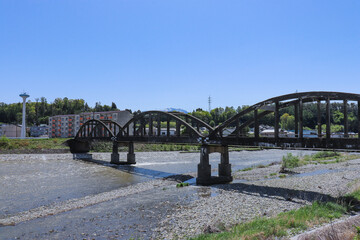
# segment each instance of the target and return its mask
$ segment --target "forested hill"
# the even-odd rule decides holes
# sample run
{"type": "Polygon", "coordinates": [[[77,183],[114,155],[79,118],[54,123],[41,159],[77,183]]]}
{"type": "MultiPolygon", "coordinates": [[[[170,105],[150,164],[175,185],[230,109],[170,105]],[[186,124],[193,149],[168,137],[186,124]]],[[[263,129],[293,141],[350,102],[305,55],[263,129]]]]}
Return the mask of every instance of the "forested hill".
{"type": "MultiPolygon", "coordinates": [[[[118,110],[116,104],[112,102],[111,106],[103,105],[98,101],[93,108],[88,106],[84,99],[77,99],[59,98],[55,99],[53,103],[48,103],[46,98],[42,97],[34,102],[27,101],[27,122],[28,126],[48,123],[48,118],[55,115],[74,114],[82,112],[88,112],[111,111],[118,110]]],[[[248,107],[249,106],[235,107],[220,107],[212,109],[210,113],[199,108],[190,113],[208,123],[212,126],[216,126],[248,107]]],[[[22,115],[22,102],[10,104],[0,103],[0,123],[9,123],[20,124],[22,115]]],[[[333,102],[331,105],[331,128],[332,132],[343,131],[343,123],[344,117],[343,112],[344,108],[342,102],[333,102]]],[[[315,129],[317,125],[317,103],[305,103],[303,110],[303,127],[311,129],[315,129]]],[[[293,107],[280,109],[280,126],[284,129],[289,130],[293,130],[295,125],[294,111],[293,107]]],[[[351,102],[348,106],[348,117],[349,131],[358,132],[357,104],[351,102]]],[[[259,122],[263,125],[274,126],[274,113],[264,116],[259,122]]],[[[321,116],[323,125],[326,121],[326,113],[325,104],[321,104],[321,116]]],[[[253,113],[249,113],[241,118],[242,123],[253,117],[253,113]]],[[[132,113],[135,115],[141,112],[139,110],[132,113]]]]}
{"type": "MultiPolygon", "coordinates": [[[[118,110],[116,104],[113,102],[111,106],[103,105],[99,102],[96,103],[95,107],[89,107],[85,100],[81,99],[56,98],[53,103],[48,103],[45,97],[43,97],[33,102],[29,100],[26,105],[27,118],[27,122],[28,126],[35,125],[44,124],[48,124],[48,118],[55,115],[76,114],[81,112],[104,111],[111,111],[118,110]]],[[[5,104],[0,102],[0,122],[5,123],[9,123],[20,124],[22,119],[22,103],[5,104]]]]}

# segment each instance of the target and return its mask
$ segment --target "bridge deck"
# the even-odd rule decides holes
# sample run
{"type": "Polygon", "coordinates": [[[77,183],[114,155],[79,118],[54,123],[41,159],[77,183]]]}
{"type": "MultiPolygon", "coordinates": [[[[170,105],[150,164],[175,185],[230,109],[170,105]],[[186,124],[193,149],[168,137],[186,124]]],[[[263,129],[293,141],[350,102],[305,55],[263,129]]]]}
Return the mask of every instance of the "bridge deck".
{"type": "Polygon", "coordinates": [[[129,165],[135,163],[133,143],[154,143],[201,144],[200,161],[198,168],[198,182],[205,184],[213,182],[211,176],[211,171],[207,155],[213,152],[221,152],[221,162],[219,166],[219,178],[228,182],[231,178],[231,165],[229,164],[228,145],[289,147],[294,148],[343,149],[360,149],[360,134],[355,138],[349,138],[348,115],[348,101],[356,101],[357,105],[358,132],[360,132],[360,94],[333,92],[304,92],[302,93],[293,93],[268,99],[250,106],[224,122],[220,125],[214,128],[207,123],[189,114],[154,111],[143,112],[135,116],[123,126],[108,120],[103,121],[92,119],[85,123],[79,130],[75,138],[68,142],[72,153],[90,151],[90,141],[96,140],[113,141],[113,147],[112,162],[119,162],[118,145],[123,142],[129,146],[128,161],[129,165]],[[317,135],[322,137],[308,138],[304,136],[303,114],[304,104],[316,101],[317,107],[317,135]],[[343,121],[345,138],[331,138],[331,108],[330,101],[343,101],[343,121]],[[280,133],[280,112],[288,108],[293,108],[295,123],[295,137],[282,137],[280,133]],[[260,120],[270,114],[274,114],[274,137],[261,137],[260,132],[260,120]],[[254,137],[246,135],[246,129],[251,126],[254,128],[254,137]],[[326,132],[322,133],[322,124],[326,124],[326,132]],[[175,134],[170,132],[170,126],[175,130],[175,134]],[[325,114],[325,123],[321,121],[325,114]],[[322,104],[326,107],[321,109],[322,104]]]}

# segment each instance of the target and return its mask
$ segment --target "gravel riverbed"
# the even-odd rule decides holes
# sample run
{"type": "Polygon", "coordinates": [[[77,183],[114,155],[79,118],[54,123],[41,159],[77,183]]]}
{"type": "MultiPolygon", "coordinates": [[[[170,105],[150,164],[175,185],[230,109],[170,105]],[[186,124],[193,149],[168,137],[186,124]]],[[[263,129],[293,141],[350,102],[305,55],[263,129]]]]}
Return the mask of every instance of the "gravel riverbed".
{"type": "Polygon", "coordinates": [[[270,216],[309,204],[315,200],[328,200],[352,191],[360,186],[360,159],[340,163],[309,165],[297,168],[290,174],[285,174],[286,178],[279,178],[280,164],[275,164],[262,168],[255,168],[249,171],[233,171],[234,181],[230,184],[223,184],[211,186],[197,186],[192,184],[188,187],[176,188],[177,182],[187,180],[190,176],[185,174],[170,178],[157,177],[148,179],[147,172],[138,167],[135,172],[100,161],[108,159],[108,155],[94,154],[99,163],[72,160],[70,154],[40,156],[33,155],[0,155],[2,168],[0,177],[6,191],[0,194],[0,239],[130,239],[183,239],[207,232],[214,232],[224,230],[235,224],[245,222],[260,216],[270,216]],[[140,172],[142,178],[133,180],[133,184],[127,186],[117,182],[121,177],[127,181],[140,172]],[[14,183],[19,189],[23,189],[24,193],[10,190],[14,183]],[[39,191],[38,195],[29,194],[28,187],[33,191],[39,191]],[[29,195],[32,199],[19,199],[29,195]],[[96,191],[90,188],[97,185],[96,191]],[[21,188],[22,184],[29,184],[21,188]],[[65,183],[64,188],[60,183],[65,183]],[[12,163],[22,163],[17,165],[12,163]],[[15,203],[11,203],[12,198],[15,203]]]}
{"type": "Polygon", "coordinates": [[[360,160],[358,159],[346,162],[322,165],[309,165],[297,168],[293,174],[287,174],[285,178],[274,177],[269,179],[269,176],[273,173],[279,172],[280,165],[276,164],[265,168],[256,168],[249,171],[233,173],[235,181],[231,184],[211,186],[218,189],[218,194],[213,197],[205,199],[200,199],[186,206],[183,206],[166,219],[162,221],[160,225],[156,230],[155,238],[164,239],[182,239],[189,236],[194,236],[206,232],[216,232],[237,223],[245,222],[259,216],[270,216],[306,205],[316,200],[328,200],[345,194],[359,187],[359,182],[360,160]]]}

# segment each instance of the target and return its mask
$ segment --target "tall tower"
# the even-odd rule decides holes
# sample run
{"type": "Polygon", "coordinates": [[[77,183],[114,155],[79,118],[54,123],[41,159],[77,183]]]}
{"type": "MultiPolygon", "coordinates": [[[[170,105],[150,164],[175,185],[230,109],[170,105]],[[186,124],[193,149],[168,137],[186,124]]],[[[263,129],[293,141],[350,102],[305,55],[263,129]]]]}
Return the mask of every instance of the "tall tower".
{"type": "Polygon", "coordinates": [[[209,114],[211,111],[211,96],[209,96],[208,99],[209,114]]]}
{"type": "Polygon", "coordinates": [[[30,96],[25,92],[19,95],[19,96],[23,98],[23,105],[22,120],[21,137],[21,138],[25,138],[26,136],[26,120],[25,122],[26,118],[26,98],[27,98],[30,96]]]}

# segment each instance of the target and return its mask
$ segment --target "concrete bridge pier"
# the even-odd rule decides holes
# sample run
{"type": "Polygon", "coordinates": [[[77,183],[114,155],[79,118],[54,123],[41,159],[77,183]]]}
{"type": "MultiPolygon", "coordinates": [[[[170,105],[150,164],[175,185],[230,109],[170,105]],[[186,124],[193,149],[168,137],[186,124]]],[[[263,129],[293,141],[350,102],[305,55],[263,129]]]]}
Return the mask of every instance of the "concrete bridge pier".
{"type": "Polygon", "coordinates": [[[231,175],[231,165],[229,162],[229,155],[228,146],[222,146],[221,149],[221,161],[219,165],[218,166],[218,170],[219,178],[222,178],[224,181],[231,182],[233,179],[231,175]]]}
{"type": "Polygon", "coordinates": [[[135,157],[134,148],[134,144],[133,142],[129,142],[128,147],[127,162],[127,164],[136,164],[135,157]]]}
{"type": "Polygon", "coordinates": [[[200,162],[198,165],[198,176],[195,182],[199,185],[208,185],[226,183],[231,182],[233,179],[231,175],[231,164],[229,164],[229,157],[228,146],[208,145],[202,145],[200,152],[200,162]],[[211,176],[211,166],[209,163],[209,153],[219,152],[221,155],[221,161],[219,165],[218,169],[219,177],[211,176]]]}
{"type": "Polygon", "coordinates": [[[197,184],[202,185],[211,185],[211,166],[209,163],[209,146],[207,145],[202,145],[200,151],[200,162],[198,165],[198,175],[196,181],[197,184]]]}
{"type": "Polygon", "coordinates": [[[113,147],[111,157],[111,162],[109,163],[116,164],[120,164],[120,156],[118,150],[118,143],[115,141],[113,141],[113,147]]]}
{"type": "Polygon", "coordinates": [[[133,142],[125,143],[119,143],[123,146],[128,146],[128,148],[127,161],[120,161],[120,155],[118,151],[119,144],[118,142],[114,141],[113,143],[113,147],[111,157],[111,162],[109,163],[121,165],[136,164],[135,157],[134,149],[134,145],[133,142]]]}

